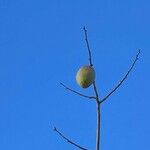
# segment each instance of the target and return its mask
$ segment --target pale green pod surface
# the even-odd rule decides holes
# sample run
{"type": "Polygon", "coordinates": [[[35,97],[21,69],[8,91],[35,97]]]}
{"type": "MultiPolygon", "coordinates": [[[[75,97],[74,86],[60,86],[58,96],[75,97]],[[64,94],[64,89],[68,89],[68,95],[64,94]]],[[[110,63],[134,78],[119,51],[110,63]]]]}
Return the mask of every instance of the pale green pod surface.
{"type": "Polygon", "coordinates": [[[93,67],[89,66],[85,66],[81,67],[78,71],[76,75],[76,80],[80,87],[81,86],[83,88],[87,88],[94,82],[95,78],[95,71],[93,67]]]}

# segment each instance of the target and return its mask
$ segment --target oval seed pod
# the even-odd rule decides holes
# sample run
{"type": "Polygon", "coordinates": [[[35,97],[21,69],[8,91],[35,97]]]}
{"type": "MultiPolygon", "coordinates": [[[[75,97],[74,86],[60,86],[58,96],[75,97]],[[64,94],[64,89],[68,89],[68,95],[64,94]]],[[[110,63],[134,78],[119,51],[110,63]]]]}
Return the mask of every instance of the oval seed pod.
{"type": "Polygon", "coordinates": [[[95,78],[95,72],[94,68],[88,65],[86,66],[84,66],[79,69],[76,75],[76,80],[80,87],[81,86],[83,88],[87,88],[94,82],[95,78]]]}

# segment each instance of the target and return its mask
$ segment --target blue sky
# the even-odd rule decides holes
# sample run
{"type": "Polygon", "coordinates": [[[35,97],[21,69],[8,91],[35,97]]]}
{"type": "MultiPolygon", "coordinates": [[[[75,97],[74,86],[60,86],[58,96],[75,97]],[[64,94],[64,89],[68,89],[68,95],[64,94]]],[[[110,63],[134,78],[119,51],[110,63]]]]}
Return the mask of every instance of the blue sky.
{"type": "Polygon", "coordinates": [[[92,150],[95,146],[96,114],[95,103],[87,100],[64,90],[59,84],[60,81],[76,90],[89,95],[93,94],[92,88],[82,89],[76,84],[75,77],[77,70],[82,66],[88,63],[87,59],[88,55],[84,39],[82,28],[85,24],[88,30],[94,65],[96,72],[96,79],[98,90],[102,98],[121,78],[128,69],[139,48],[141,49],[140,59],[130,76],[119,90],[106,102],[102,105],[101,112],[102,117],[101,124],[101,149],[104,150],[130,150],[134,149],[139,150],[150,150],[150,122],[149,117],[150,111],[149,107],[150,103],[149,98],[149,80],[150,72],[149,68],[150,62],[150,22],[149,18],[150,12],[150,0],[128,0],[124,1],[118,0],[94,0],[90,1],[86,0],[63,0],[45,0],[41,1],[37,0],[15,0],[11,1],[7,0],[0,0],[0,121],[0,149],[5,150],[64,150],[74,150],[76,148],[68,144],[53,132],[53,126],[55,126],[66,135],[78,143],[92,150]]]}

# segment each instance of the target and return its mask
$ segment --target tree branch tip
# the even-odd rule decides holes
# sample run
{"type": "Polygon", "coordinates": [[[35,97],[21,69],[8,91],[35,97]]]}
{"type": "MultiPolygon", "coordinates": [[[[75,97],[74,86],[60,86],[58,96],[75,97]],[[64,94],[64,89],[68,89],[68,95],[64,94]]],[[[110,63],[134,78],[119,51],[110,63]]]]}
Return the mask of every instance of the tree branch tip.
{"type": "Polygon", "coordinates": [[[138,49],[138,54],[141,53],[141,49],[138,49]]]}
{"type": "Polygon", "coordinates": [[[138,53],[141,53],[141,49],[137,50],[140,52],[138,53]]]}
{"type": "Polygon", "coordinates": [[[61,86],[65,87],[66,88],[67,88],[66,85],[61,82],[59,82],[61,86]]]}
{"type": "Polygon", "coordinates": [[[138,53],[137,53],[136,57],[138,60],[138,57],[141,53],[141,49],[138,49],[138,53]]]}
{"type": "Polygon", "coordinates": [[[58,130],[56,130],[58,129],[54,126],[53,130],[61,137],[66,141],[71,144],[75,146],[76,147],[77,147],[82,150],[89,150],[87,149],[82,147],[74,142],[68,138],[61,132],[58,130]]]}
{"type": "Polygon", "coordinates": [[[61,82],[59,82],[60,85],[65,85],[61,82]]]}
{"type": "Polygon", "coordinates": [[[83,30],[86,31],[87,31],[85,26],[83,26],[83,30]]]}
{"type": "Polygon", "coordinates": [[[55,127],[53,127],[53,131],[56,131],[58,129],[55,127]]]}
{"type": "Polygon", "coordinates": [[[139,58],[140,53],[141,55],[141,49],[139,49],[137,54],[136,55],[135,61],[137,61],[139,58]]]}

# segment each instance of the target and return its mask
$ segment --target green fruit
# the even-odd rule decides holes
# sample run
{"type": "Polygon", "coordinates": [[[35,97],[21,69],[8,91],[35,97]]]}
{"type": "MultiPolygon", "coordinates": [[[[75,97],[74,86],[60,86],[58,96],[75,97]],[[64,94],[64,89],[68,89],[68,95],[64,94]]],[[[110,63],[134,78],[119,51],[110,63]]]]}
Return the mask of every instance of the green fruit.
{"type": "Polygon", "coordinates": [[[81,86],[83,88],[87,88],[94,82],[95,78],[95,71],[93,67],[89,66],[85,66],[81,67],[78,71],[76,76],[76,80],[80,87],[81,86]]]}

